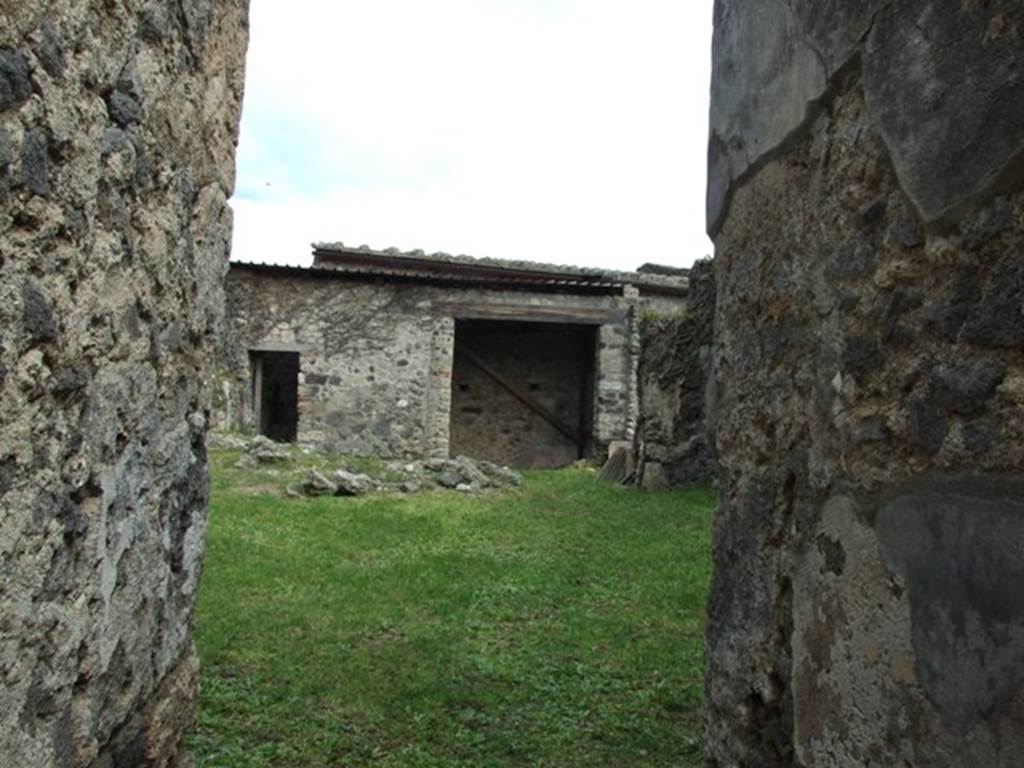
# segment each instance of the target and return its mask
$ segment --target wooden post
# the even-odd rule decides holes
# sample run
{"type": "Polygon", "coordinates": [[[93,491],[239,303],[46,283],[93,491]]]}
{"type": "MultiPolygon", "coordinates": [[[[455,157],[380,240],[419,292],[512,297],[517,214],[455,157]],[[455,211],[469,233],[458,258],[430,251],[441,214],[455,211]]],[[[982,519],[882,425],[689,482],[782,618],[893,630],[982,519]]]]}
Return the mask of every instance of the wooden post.
{"type": "Polygon", "coordinates": [[[254,430],[259,434],[265,434],[264,416],[262,403],[263,387],[263,356],[257,353],[250,353],[251,366],[252,370],[252,415],[254,430]]]}

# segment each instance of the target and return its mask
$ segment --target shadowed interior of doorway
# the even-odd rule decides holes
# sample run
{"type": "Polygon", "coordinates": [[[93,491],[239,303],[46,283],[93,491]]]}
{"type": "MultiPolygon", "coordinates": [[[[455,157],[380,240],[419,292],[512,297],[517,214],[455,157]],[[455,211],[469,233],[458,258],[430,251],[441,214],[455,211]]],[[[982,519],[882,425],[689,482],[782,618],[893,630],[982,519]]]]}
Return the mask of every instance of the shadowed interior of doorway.
{"type": "Polygon", "coordinates": [[[455,355],[452,384],[451,455],[464,454],[519,468],[548,468],[562,466],[592,454],[594,367],[596,334],[593,326],[571,324],[477,320],[460,320],[456,322],[455,355]]]}
{"type": "Polygon", "coordinates": [[[252,401],[257,409],[257,421],[259,433],[279,442],[296,442],[298,418],[298,388],[299,356],[298,352],[276,352],[252,351],[251,356],[252,386],[252,401]]]}

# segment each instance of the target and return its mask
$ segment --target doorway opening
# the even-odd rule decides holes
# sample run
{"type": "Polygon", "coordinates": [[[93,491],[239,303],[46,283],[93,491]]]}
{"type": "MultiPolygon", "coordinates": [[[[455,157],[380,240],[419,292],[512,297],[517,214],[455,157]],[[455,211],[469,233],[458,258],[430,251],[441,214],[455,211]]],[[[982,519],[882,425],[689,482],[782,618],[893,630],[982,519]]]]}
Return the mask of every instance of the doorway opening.
{"type": "Polygon", "coordinates": [[[250,366],[252,374],[252,397],[255,424],[259,433],[277,442],[295,442],[297,437],[298,417],[298,392],[299,352],[278,352],[250,351],[250,366]]]}
{"type": "Polygon", "coordinates": [[[596,349],[596,326],[558,323],[475,320],[456,320],[452,389],[450,454],[462,454],[518,468],[552,468],[566,465],[593,454],[594,373],[596,349]]]}

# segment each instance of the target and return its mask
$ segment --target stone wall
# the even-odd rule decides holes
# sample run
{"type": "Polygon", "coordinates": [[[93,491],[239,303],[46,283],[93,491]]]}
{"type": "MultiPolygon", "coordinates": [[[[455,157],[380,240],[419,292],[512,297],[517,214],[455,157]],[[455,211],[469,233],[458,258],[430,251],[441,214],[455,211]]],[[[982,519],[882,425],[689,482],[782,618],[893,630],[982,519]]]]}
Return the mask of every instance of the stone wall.
{"type": "Polygon", "coordinates": [[[529,309],[608,314],[609,321],[597,326],[594,417],[594,440],[599,451],[613,440],[632,439],[637,417],[635,370],[638,348],[632,322],[634,298],[611,296],[582,296],[441,286],[416,282],[336,276],[313,270],[232,267],[228,281],[228,308],[232,328],[222,353],[224,375],[216,387],[222,424],[248,432],[254,428],[248,350],[296,351],[300,353],[298,440],[343,453],[397,457],[447,456],[450,449],[451,406],[456,318],[463,308],[529,309]]]}
{"type": "Polygon", "coordinates": [[[436,380],[450,388],[450,359],[442,376],[432,376],[434,334],[445,333],[416,305],[419,300],[415,286],[343,282],[306,277],[284,277],[232,271],[228,289],[228,306],[234,330],[230,349],[237,424],[251,430],[253,411],[249,395],[250,379],[247,351],[253,349],[296,351],[300,354],[298,439],[336,452],[397,457],[421,456],[427,453],[425,426],[433,402],[427,391],[436,380]]]}
{"type": "Polygon", "coordinates": [[[132,0],[115,2],[0,2],[0,512],[0,764],[12,766],[162,766],[177,762],[180,736],[191,721],[198,668],[192,645],[192,609],[200,570],[207,497],[205,433],[208,404],[204,375],[222,319],[222,286],[231,222],[226,200],[233,187],[233,159],[240,105],[247,19],[244,0],[165,4],[132,0]]]}
{"type": "Polygon", "coordinates": [[[649,490],[683,487],[711,479],[714,470],[712,445],[706,413],[706,390],[710,371],[715,305],[715,284],[711,261],[699,261],[689,272],[689,297],[684,307],[674,306],[674,312],[662,313],[652,308],[644,312],[641,318],[641,351],[639,362],[640,421],[638,428],[642,459],[639,472],[640,486],[649,490]]]}
{"type": "Polygon", "coordinates": [[[751,3],[717,0],[707,222],[716,242],[716,442],[721,487],[707,634],[706,745],[711,766],[1016,766],[1024,752],[1024,203],[1024,13],[1019,2],[827,2],[751,3]]]}

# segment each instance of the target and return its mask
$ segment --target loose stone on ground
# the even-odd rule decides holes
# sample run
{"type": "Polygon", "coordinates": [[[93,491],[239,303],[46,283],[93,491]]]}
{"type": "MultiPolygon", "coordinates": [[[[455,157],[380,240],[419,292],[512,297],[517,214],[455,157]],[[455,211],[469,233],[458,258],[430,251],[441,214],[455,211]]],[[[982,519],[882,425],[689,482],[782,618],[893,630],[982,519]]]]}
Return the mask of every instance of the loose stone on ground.
{"type": "MultiPolygon", "coordinates": [[[[289,484],[286,491],[292,497],[361,496],[376,492],[412,494],[432,490],[446,490],[464,493],[477,493],[488,490],[518,487],[522,482],[522,476],[513,470],[487,461],[479,461],[466,456],[459,456],[453,459],[434,458],[421,461],[384,463],[378,472],[358,472],[347,465],[346,457],[336,457],[338,468],[311,469],[302,481],[289,484]]],[[[295,447],[275,442],[263,436],[252,438],[224,433],[212,433],[210,439],[211,447],[244,452],[234,466],[239,469],[287,470],[290,462],[299,456],[317,456],[316,451],[307,446],[295,447]]]]}

